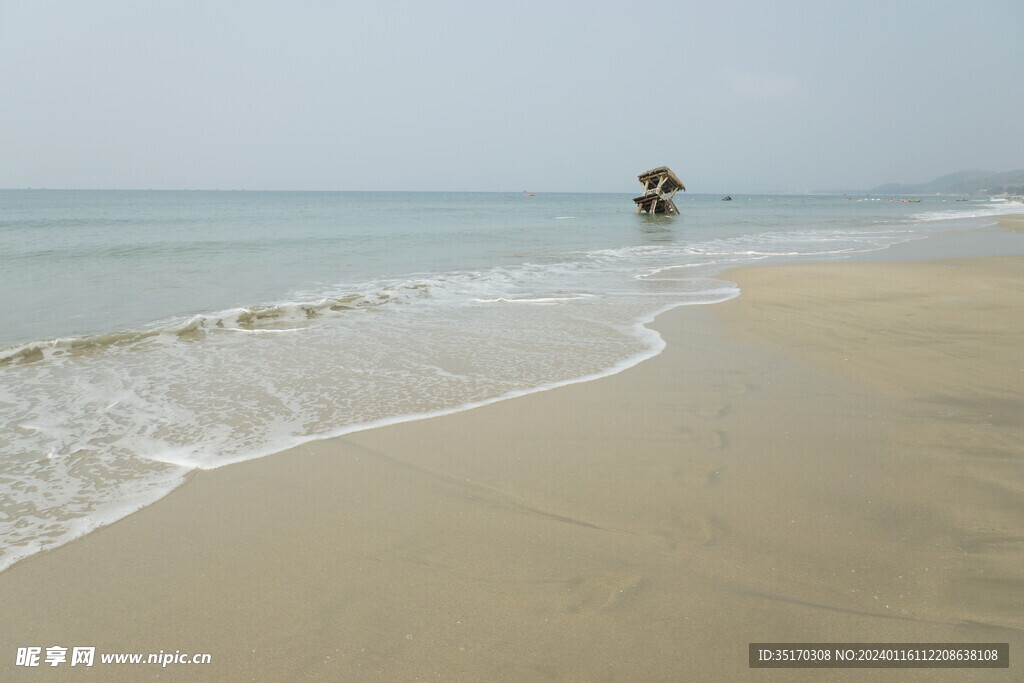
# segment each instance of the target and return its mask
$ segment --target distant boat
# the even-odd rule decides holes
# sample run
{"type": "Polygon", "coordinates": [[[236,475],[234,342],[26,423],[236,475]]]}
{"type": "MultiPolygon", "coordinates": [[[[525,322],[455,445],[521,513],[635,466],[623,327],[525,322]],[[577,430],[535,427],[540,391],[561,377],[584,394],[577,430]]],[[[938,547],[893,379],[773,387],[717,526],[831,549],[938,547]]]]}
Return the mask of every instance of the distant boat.
{"type": "Polygon", "coordinates": [[[528,197],[532,197],[537,195],[530,193],[523,193],[522,197],[523,196],[528,197]]]}
{"type": "Polygon", "coordinates": [[[726,196],[722,198],[722,201],[732,201],[732,197],[730,196],[726,196]]]}

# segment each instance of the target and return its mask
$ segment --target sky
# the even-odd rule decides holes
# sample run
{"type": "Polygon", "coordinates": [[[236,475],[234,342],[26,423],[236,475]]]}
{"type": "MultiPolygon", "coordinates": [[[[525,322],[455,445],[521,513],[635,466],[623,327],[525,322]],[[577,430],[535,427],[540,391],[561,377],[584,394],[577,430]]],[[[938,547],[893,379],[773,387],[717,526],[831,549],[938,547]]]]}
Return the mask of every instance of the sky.
{"type": "Polygon", "coordinates": [[[869,188],[885,182],[919,183],[966,168],[1001,171],[1024,168],[1024,3],[1018,0],[841,1],[524,1],[174,0],[0,0],[0,188],[22,188],[633,192],[640,171],[669,165],[693,192],[737,193],[869,188]]]}

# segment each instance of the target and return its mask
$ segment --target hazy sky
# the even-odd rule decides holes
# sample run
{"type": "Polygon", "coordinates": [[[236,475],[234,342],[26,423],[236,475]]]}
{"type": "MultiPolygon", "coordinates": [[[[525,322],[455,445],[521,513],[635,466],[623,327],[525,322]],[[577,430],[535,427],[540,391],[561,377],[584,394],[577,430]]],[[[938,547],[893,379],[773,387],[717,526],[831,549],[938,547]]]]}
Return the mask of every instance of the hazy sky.
{"type": "Polygon", "coordinates": [[[0,187],[397,190],[634,191],[637,172],[669,164],[693,192],[740,192],[869,187],[884,182],[923,182],[960,169],[1024,169],[1024,4],[1021,0],[837,2],[756,1],[430,1],[0,0],[0,187]]]}

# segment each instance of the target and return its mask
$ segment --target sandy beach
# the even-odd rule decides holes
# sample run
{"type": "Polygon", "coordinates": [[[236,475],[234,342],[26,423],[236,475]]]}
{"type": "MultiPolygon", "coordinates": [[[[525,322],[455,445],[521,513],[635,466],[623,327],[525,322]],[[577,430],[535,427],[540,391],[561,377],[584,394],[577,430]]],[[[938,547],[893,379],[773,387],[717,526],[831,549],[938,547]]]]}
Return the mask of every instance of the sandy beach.
{"type": "Polygon", "coordinates": [[[198,474],[162,501],[67,546],[30,558],[0,574],[2,677],[25,681],[44,672],[14,665],[17,647],[95,646],[97,653],[211,653],[211,664],[58,666],[45,673],[76,680],[342,680],[393,681],[1019,680],[1024,667],[1024,436],[1022,432],[1024,257],[994,257],[910,263],[805,264],[741,269],[724,275],[742,285],[743,296],[724,304],[676,308],[652,323],[669,344],[661,355],[617,375],[454,414],[317,442],[268,458],[198,474]],[[754,670],[747,667],[749,642],[1010,642],[1010,670],[754,670]]]}

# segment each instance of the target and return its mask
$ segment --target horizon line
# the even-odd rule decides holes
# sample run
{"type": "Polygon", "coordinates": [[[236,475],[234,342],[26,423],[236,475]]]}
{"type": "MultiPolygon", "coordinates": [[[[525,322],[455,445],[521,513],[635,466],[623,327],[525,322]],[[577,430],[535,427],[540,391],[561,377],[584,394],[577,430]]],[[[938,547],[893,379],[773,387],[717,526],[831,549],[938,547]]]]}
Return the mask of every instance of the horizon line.
{"type": "MultiPolygon", "coordinates": [[[[365,192],[399,194],[410,193],[506,194],[618,194],[629,195],[636,194],[636,190],[460,190],[328,189],[285,189],[265,188],[259,189],[237,188],[165,188],[41,187],[25,186],[27,187],[0,187],[0,191],[34,191],[85,192],[226,192],[244,193],[276,192],[311,193],[356,193],[365,192]]],[[[816,195],[820,196],[869,195],[873,193],[865,189],[851,189],[841,190],[818,189],[808,190],[715,191],[711,190],[686,192],[686,195],[816,195]]],[[[898,193],[902,194],[916,194],[920,196],[940,196],[944,193],[898,193]]],[[[963,193],[955,193],[957,197],[963,193]]]]}

